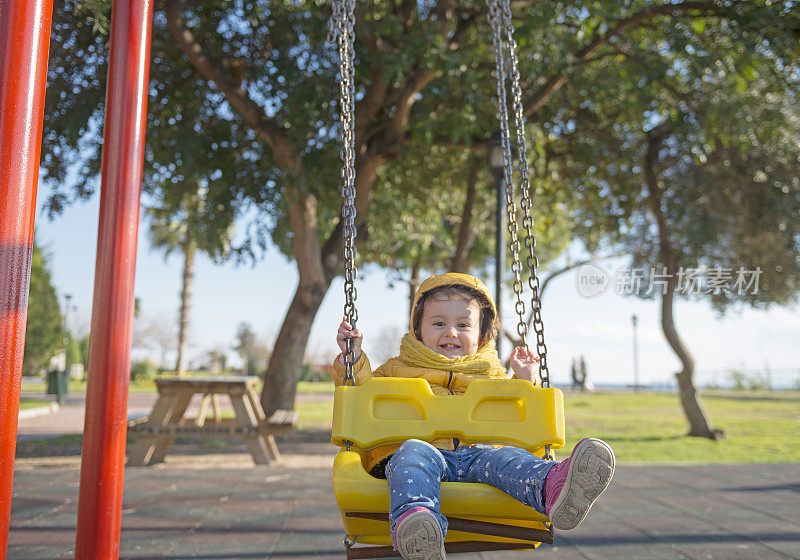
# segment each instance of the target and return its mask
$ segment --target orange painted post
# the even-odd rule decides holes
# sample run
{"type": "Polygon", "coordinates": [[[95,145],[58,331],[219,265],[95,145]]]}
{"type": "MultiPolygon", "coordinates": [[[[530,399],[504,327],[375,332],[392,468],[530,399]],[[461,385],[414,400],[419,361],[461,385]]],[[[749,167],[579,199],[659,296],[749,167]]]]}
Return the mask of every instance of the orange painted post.
{"type": "Polygon", "coordinates": [[[33,241],[36,193],[38,179],[48,53],[52,15],[52,0],[0,0],[0,560],[5,560],[7,551],[22,366],[33,241]]]}
{"type": "Polygon", "coordinates": [[[89,360],[76,541],[76,558],[80,560],[111,560],[118,558],[126,439],[127,397],[130,372],[130,358],[139,203],[144,146],[152,9],[152,0],[115,0],[112,11],[102,166],[100,210],[89,360]]]}

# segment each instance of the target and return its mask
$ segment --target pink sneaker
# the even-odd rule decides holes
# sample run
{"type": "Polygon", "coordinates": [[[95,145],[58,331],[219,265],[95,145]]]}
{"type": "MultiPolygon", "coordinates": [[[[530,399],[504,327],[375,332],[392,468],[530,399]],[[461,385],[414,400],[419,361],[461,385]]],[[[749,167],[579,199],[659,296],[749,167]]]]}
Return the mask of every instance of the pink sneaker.
{"type": "Polygon", "coordinates": [[[580,441],[573,450],[569,458],[558,463],[550,470],[545,479],[544,490],[546,514],[555,528],[566,530],[575,528],[583,521],[592,505],[609,484],[614,472],[615,460],[613,451],[607,443],[595,438],[587,438],[580,441]]]}
{"type": "Polygon", "coordinates": [[[426,507],[415,507],[402,514],[396,523],[393,538],[395,546],[404,560],[445,560],[444,537],[441,527],[437,519],[426,507]]]}

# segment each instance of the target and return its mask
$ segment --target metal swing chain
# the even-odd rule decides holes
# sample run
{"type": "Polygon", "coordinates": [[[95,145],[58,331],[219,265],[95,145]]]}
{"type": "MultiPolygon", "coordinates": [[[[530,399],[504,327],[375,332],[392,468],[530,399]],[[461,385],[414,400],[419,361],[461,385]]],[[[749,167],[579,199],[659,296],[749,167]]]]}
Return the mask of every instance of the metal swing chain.
{"type": "MultiPolygon", "coordinates": [[[[341,127],[340,136],[342,145],[340,153],[343,164],[341,169],[343,206],[342,212],[344,247],[344,290],[345,296],[344,315],[352,329],[356,328],[358,314],[355,305],[357,290],[354,283],[357,276],[357,270],[355,264],[356,251],[355,244],[356,229],[355,222],[356,213],[355,202],[355,159],[354,140],[355,120],[354,63],[355,57],[354,50],[355,0],[332,0],[332,14],[329,26],[328,42],[336,43],[338,47],[340,78],[340,119],[341,127]]],[[[354,385],[353,366],[353,339],[347,338],[344,358],[346,370],[345,384],[354,385]]]]}
{"type": "MultiPolygon", "coordinates": [[[[508,117],[505,93],[505,84],[506,72],[503,62],[503,49],[508,50],[509,64],[508,73],[511,77],[515,127],[521,182],[523,217],[523,226],[526,232],[524,243],[528,250],[527,264],[530,272],[529,283],[533,293],[531,303],[534,316],[534,326],[537,336],[537,353],[540,358],[540,377],[543,387],[549,387],[549,375],[540,310],[539,281],[536,272],[538,261],[533,252],[535,245],[535,238],[532,231],[533,221],[530,212],[531,205],[530,184],[528,176],[527,153],[524,131],[524,120],[521,97],[521,90],[516,51],[516,43],[513,38],[513,28],[509,0],[489,0],[489,18],[493,34],[498,84],[498,103],[500,115],[506,179],[508,185],[511,172],[510,135],[507,121],[508,117]]],[[[521,268],[517,253],[512,249],[514,261],[515,276],[518,280],[518,272],[521,268]]],[[[520,314],[519,334],[528,333],[524,317],[520,314]]],[[[516,230],[509,232],[518,249],[519,244],[516,230]]],[[[517,304],[517,309],[524,310],[524,305],[517,304]]],[[[527,350],[527,342],[523,336],[522,342],[527,350]]],[[[509,212],[509,230],[511,226],[511,212],[509,212]]],[[[518,303],[520,297],[517,292],[518,303]]]]}
{"type": "Polygon", "coordinates": [[[506,210],[508,216],[507,225],[509,237],[509,247],[512,254],[512,263],[511,268],[514,275],[513,291],[516,297],[515,310],[519,318],[517,329],[522,344],[527,350],[527,325],[524,320],[525,305],[522,299],[523,286],[520,275],[522,268],[519,256],[520,248],[516,215],[516,207],[514,201],[513,164],[511,151],[505,81],[505,66],[503,54],[502,17],[501,9],[497,0],[488,0],[488,19],[492,34],[496,69],[498,114],[501,131],[501,146],[503,151],[506,210]]]}
{"type": "Polygon", "coordinates": [[[515,40],[509,0],[498,0],[501,6],[503,29],[505,33],[505,44],[509,57],[509,68],[515,123],[521,185],[523,218],[522,223],[525,230],[524,244],[528,250],[527,263],[529,271],[529,286],[532,292],[531,305],[533,316],[533,327],[536,334],[536,347],[540,362],[540,377],[543,387],[550,387],[549,370],[547,362],[547,350],[544,337],[544,327],[541,314],[540,282],[537,274],[539,261],[534,252],[536,241],[533,231],[534,221],[531,214],[532,201],[530,194],[529,167],[528,167],[523,104],[517,53],[517,45],[515,40]]]}

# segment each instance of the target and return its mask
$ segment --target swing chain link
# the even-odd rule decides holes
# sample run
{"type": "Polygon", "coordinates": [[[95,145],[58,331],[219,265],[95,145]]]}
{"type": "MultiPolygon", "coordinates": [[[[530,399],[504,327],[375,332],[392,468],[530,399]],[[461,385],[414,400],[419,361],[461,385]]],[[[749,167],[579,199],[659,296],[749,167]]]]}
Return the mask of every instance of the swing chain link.
{"type": "MultiPolygon", "coordinates": [[[[531,197],[525,131],[524,113],[516,44],[509,0],[489,0],[489,16],[492,29],[497,69],[498,93],[505,166],[506,184],[510,184],[512,169],[505,89],[506,74],[503,62],[503,46],[507,50],[509,61],[508,75],[511,79],[511,94],[513,106],[518,160],[518,168],[520,176],[521,205],[523,212],[522,224],[525,231],[524,243],[528,251],[526,262],[530,273],[528,281],[532,292],[531,306],[534,330],[536,334],[536,348],[540,361],[539,374],[543,387],[549,387],[550,383],[543,323],[541,316],[540,282],[537,274],[539,262],[534,253],[536,242],[533,230],[534,223],[531,213],[532,201],[531,197]]],[[[519,243],[516,230],[512,234],[517,251],[511,250],[514,258],[515,278],[518,283],[521,266],[518,255],[519,243]]],[[[527,332],[527,326],[521,314],[518,333],[527,332]]],[[[509,211],[509,230],[511,230],[512,215],[509,211]]],[[[519,303],[520,298],[515,281],[515,290],[519,303]]],[[[507,190],[507,203],[509,192],[513,191],[513,187],[507,190]]],[[[522,336],[523,345],[527,348],[527,343],[522,336]]],[[[516,228],[516,220],[514,215],[514,227],[516,228]]]]}
{"type": "Polygon", "coordinates": [[[501,146],[503,153],[503,170],[505,186],[506,210],[508,216],[507,225],[509,237],[509,247],[512,254],[512,262],[511,269],[514,275],[513,291],[516,297],[515,310],[519,318],[517,329],[522,344],[527,350],[527,325],[524,320],[525,306],[522,296],[523,286],[521,279],[522,266],[519,258],[520,248],[514,198],[513,169],[508,121],[507,96],[505,82],[505,63],[503,55],[502,18],[502,12],[497,0],[488,0],[488,18],[492,33],[496,70],[498,114],[501,128],[501,146]]]}
{"type": "MultiPolygon", "coordinates": [[[[355,330],[358,317],[355,301],[358,297],[355,282],[357,276],[355,239],[356,235],[355,178],[355,157],[354,142],[355,120],[355,97],[354,88],[355,74],[354,33],[356,0],[332,0],[332,14],[329,24],[328,42],[335,43],[338,48],[340,79],[340,134],[342,147],[340,153],[343,164],[341,169],[343,206],[342,212],[344,256],[344,290],[345,296],[344,315],[351,328],[355,330]]],[[[353,339],[347,338],[344,358],[346,370],[345,384],[354,385],[353,366],[354,360],[353,339]]]]}

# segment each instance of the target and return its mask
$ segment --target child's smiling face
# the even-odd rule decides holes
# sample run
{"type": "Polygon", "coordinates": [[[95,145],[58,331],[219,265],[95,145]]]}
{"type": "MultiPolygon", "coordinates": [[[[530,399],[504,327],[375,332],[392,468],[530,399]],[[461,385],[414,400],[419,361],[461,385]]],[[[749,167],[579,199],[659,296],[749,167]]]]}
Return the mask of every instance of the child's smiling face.
{"type": "Polygon", "coordinates": [[[434,351],[451,359],[477,353],[479,347],[480,331],[480,308],[477,300],[448,296],[434,297],[425,303],[420,324],[420,333],[423,344],[434,351]]]}

